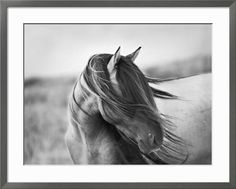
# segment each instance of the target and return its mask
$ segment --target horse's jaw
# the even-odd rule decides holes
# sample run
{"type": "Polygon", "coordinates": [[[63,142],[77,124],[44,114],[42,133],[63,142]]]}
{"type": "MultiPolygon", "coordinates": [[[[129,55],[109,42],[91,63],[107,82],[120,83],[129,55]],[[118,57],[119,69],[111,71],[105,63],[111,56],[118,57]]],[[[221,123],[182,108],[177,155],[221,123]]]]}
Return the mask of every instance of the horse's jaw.
{"type": "Polygon", "coordinates": [[[135,120],[137,121],[128,122],[124,122],[120,124],[115,125],[115,127],[133,143],[137,145],[140,151],[145,154],[148,154],[154,151],[158,151],[161,146],[163,142],[163,134],[164,136],[163,130],[160,125],[149,126],[151,125],[149,124],[140,122],[140,120],[135,120]]]}

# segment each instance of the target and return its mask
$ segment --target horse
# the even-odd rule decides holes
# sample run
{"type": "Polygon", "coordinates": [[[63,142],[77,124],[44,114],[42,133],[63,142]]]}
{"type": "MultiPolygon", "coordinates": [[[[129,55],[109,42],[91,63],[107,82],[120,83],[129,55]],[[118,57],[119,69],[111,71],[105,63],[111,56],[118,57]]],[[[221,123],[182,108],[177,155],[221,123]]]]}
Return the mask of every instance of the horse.
{"type": "Polygon", "coordinates": [[[141,46],[131,54],[124,56],[120,54],[120,46],[114,54],[95,54],[89,59],[85,68],[76,81],[68,101],[68,111],[69,125],[65,137],[65,141],[72,159],[75,164],[211,164],[211,74],[204,74],[182,78],[178,78],[162,80],[157,78],[152,78],[145,75],[134,62],[140,51],[141,46]]]}

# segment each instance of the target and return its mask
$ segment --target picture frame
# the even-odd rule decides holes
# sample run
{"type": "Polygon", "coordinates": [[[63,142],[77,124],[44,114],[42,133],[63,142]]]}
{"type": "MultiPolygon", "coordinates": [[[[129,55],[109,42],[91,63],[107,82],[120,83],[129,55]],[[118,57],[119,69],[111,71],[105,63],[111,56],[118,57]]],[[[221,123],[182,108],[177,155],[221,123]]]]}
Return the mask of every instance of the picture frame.
{"type": "Polygon", "coordinates": [[[225,189],[236,188],[236,176],[235,172],[236,168],[236,156],[235,152],[236,140],[235,138],[236,134],[236,121],[235,117],[236,109],[236,94],[235,96],[236,89],[235,85],[236,79],[236,34],[236,0],[216,0],[212,1],[192,0],[187,0],[157,1],[159,0],[151,1],[82,1],[78,0],[72,1],[36,1],[32,0],[20,1],[10,1],[1,1],[1,179],[1,188],[138,188],[212,188],[220,188],[225,189]],[[8,139],[7,118],[8,106],[7,102],[8,96],[8,65],[7,63],[8,59],[7,55],[8,51],[8,43],[7,39],[8,35],[7,12],[9,7],[109,7],[183,7],[228,7],[230,11],[230,182],[228,183],[164,183],[160,182],[138,183],[20,183],[14,183],[8,182],[8,154],[7,147],[8,139]]]}

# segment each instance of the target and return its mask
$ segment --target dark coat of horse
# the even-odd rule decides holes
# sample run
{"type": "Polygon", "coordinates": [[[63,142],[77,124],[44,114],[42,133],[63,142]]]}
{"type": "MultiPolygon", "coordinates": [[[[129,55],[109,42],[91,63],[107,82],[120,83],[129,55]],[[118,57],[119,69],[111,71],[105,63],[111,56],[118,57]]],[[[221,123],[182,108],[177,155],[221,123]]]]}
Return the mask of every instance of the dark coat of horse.
{"type": "Polygon", "coordinates": [[[131,54],[126,56],[120,56],[120,49],[118,49],[114,55],[108,54],[98,54],[91,57],[85,69],[76,82],[69,100],[69,124],[65,139],[73,161],[77,164],[189,164],[207,164],[211,163],[211,74],[205,74],[163,82],[162,80],[150,78],[145,76],[133,62],[139,53],[140,48],[131,54]]]}

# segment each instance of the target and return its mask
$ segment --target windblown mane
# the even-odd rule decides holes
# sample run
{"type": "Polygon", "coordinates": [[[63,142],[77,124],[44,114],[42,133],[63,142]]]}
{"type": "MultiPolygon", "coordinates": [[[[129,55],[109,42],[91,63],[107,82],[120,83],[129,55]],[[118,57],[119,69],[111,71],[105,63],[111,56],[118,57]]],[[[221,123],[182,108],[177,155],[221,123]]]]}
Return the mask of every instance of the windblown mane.
{"type": "Polygon", "coordinates": [[[162,146],[157,152],[158,156],[163,162],[170,163],[182,163],[187,159],[188,155],[187,149],[184,141],[173,133],[175,127],[170,117],[164,115],[159,112],[154,100],[154,97],[166,99],[178,99],[178,97],[165,91],[163,91],[152,87],[147,83],[158,83],[160,80],[152,78],[146,77],[134,63],[122,57],[121,58],[116,68],[116,78],[122,95],[117,94],[117,92],[114,88],[110,80],[110,76],[107,69],[107,64],[112,56],[109,54],[101,54],[91,57],[83,73],[85,81],[91,92],[98,96],[101,100],[105,115],[114,123],[121,122],[125,118],[132,118],[135,114],[136,111],[141,112],[140,114],[142,120],[148,120],[150,124],[161,125],[163,129],[164,137],[162,146]]]}

